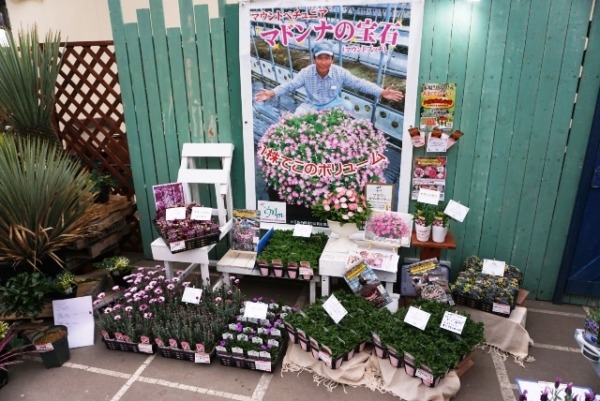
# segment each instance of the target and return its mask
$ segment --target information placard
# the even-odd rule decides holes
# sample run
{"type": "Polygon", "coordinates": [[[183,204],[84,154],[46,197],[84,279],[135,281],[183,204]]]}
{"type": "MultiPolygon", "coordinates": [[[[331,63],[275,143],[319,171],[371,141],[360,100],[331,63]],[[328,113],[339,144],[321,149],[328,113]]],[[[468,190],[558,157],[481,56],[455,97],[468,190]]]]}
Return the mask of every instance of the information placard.
{"type": "Polygon", "coordinates": [[[92,300],[91,296],[87,296],[61,300],[52,300],[54,320],[55,325],[63,325],[67,327],[68,331],[68,336],[69,348],[75,348],[94,345],[94,322],[92,300]]]}

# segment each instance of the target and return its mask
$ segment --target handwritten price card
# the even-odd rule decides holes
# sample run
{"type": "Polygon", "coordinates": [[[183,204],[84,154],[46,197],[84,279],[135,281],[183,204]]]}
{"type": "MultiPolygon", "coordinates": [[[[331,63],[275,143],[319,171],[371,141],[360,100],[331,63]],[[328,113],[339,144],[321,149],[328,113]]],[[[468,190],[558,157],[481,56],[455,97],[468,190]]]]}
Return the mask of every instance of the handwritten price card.
{"type": "Polygon", "coordinates": [[[421,188],[420,188],[418,193],[417,200],[419,202],[435,205],[438,205],[441,196],[441,192],[439,191],[421,188]]]}
{"type": "Polygon", "coordinates": [[[492,260],[488,259],[484,259],[483,262],[482,273],[485,274],[499,276],[504,276],[505,267],[506,263],[503,261],[492,260]]]}
{"type": "Polygon", "coordinates": [[[466,320],[466,316],[461,315],[454,313],[446,311],[444,314],[440,327],[447,330],[460,335],[463,331],[466,320]]]}
{"type": "Polygon", "coordinates": [[[420,329],[421,330],[425,329],[431,314],[427,312],[417,308],[411,306],[408,311],[405,317],[404,322],[420,329]]]}
{"type": "Polygon", "coordinates": [[[178,220],[185,220],[186,218],[186,208],[184,207],[177,207],[175,208],[167,208],[165,217],[167,221],[178,220]]]}
{"type": "Polygon", "coordinates": [[[246,302],[245,307],[244,313],[244,317],[250,318],[261,319],[265,319],[267,315],[268,304],[259,302],[246,302]]]}
{"type": "Polygon", "coordinates": [[[204,207],[192,207],[191,214],[191,220],[199,220],[203,221],[210,220],[212,216],[212,208],[204,207]]]}
{"type": "Polygon", "coordinates": [[[195,304],[199,304],[202,296],[202,289],[198,288],[188,287],[186,287],[183,294],[182,298],[182,302],[190,303],[195,304]]]}
{"type": "Polygon", "coordinates": [[[469,208],[453,200],[450,200],[445,208],[444,213],[450,217],[460,222],[463,222],[466,216],[469,211],[469,208]]]}
{"type": "Polygon", "coordinates": [[[332,295],[323,303],[323,307],[333,320],[336,324],[340,322],[348,313],[348,312],[334,295],[332,295]]]}

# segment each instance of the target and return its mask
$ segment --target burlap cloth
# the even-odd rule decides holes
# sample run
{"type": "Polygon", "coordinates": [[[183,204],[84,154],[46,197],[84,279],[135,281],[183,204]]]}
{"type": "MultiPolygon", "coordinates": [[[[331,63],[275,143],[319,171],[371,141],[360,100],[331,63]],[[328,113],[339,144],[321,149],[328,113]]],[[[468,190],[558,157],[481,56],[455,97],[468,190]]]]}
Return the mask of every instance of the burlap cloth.
{"type": "Polygon", "coordinates": [[[362,386],[384,393],[389,393],[408,401],[448,401],[460,390],[460,381],[454,370],[447,374],[433,389],[422,384],[421,379],[408,376],[402,368],[394,368],[388,360],[380,359],[370,353],[365,351],[355,354],[351,360],[343,363],[339,369],[330,369],[322,361],[318,361],[313,358],[310,352],[305,352],[298,344],[290,344],[282,364],[282,373],[307,371],[313,374],[313,379],[316,383],[324,385],[330,392],[339,385],[362,386]]]}

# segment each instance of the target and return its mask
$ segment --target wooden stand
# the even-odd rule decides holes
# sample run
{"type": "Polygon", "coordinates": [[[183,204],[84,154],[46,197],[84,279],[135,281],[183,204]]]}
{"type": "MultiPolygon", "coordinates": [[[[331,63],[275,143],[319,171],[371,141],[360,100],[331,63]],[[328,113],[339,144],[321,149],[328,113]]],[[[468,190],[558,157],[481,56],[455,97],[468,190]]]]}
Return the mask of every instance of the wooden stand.
{"type": "Polygon", "coordinates": [[[436,257],[440,261],[441,251],[444,249],[456,249],[456,244],[453,237],[452,233],[448,231],[444,243],[438,243],[431,240],[425,242],[417,241],[416,234],[413,230],[411,241],[411,246],[421,248],[420,255],[420,260],[424,260],[436,257]]]}

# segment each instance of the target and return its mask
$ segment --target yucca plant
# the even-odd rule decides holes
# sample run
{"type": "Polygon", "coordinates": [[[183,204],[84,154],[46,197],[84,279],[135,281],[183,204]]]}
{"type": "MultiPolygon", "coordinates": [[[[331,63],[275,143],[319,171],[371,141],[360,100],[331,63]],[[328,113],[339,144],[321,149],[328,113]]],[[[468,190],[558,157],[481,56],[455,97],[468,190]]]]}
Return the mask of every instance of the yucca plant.
{"type": "Polygon", "coordinates": [[[41,258],[48,256],[61,266],[62,262],[55,253],[82,235],[88,224],[85,213],[93,199],[90,195],[93,185],[88,173],[81,170],[78,161],[73,159],[64,151],[49,141],[33,136],[20,137],[16,136],[0,135],[0,206],[0,262],[12,262],[16,265],[25,262],[37,270],[41,258]]]}
{"type": "Polygon", "coordinates": [[[46,34],[44,42],[40,45],[37,28],[33,27],[27,31],[20,31],[15,37],[11,31],[7,31],[9,46],[5,47],[0,46],[0,120],[5,120],[19,135],[37,135],[58,142],[55,129],[52,124],[51,119],[55,102],[55,87],[61,63],[60,46],[60,32],[50,32],[46,34]]]}

